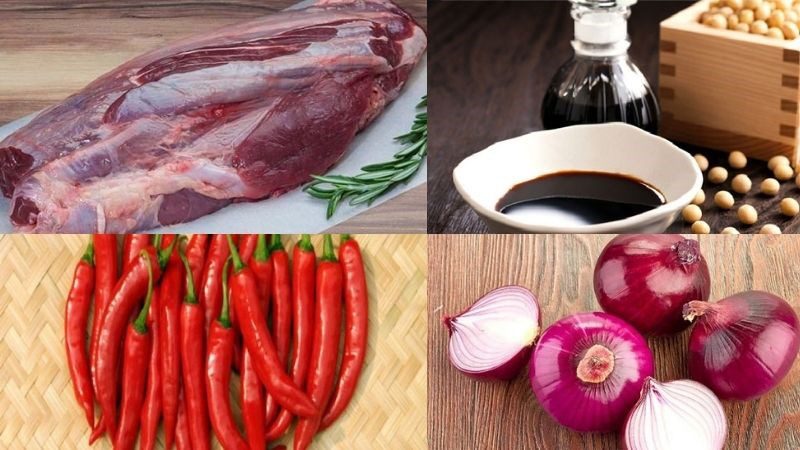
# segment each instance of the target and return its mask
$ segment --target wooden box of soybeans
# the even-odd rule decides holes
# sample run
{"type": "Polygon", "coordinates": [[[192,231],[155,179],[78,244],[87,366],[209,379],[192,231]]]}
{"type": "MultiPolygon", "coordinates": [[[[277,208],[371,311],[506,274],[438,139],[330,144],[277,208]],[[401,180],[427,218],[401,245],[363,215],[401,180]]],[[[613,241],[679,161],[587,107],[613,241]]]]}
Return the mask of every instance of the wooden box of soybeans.
{"type": "MultiPolygon", "coordinates": [[[[660,26],[659,96],[662,112],[660,134],[672,140],[724,151],[740,150],[751,157],[764,160],[776,155],[786,155],[796,167],[799,161],[798,139],[800,88],[800,39],[781,39],[730,29],[717,29],[700,22],[702,13],[709,11],[710,1],[698,2],[662,22],[660,26]]],[[[752,0],[733,0],[732,3],[749,5],[775,2],[752,0]]]]}

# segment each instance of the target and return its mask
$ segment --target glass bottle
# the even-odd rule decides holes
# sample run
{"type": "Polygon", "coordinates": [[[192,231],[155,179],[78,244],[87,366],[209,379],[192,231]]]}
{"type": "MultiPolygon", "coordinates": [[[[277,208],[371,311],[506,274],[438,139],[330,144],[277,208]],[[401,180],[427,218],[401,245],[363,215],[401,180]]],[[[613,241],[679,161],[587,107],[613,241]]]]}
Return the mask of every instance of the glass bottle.
{"type": "Polygon", "coordinates": [[[543,100],[541,113],[544,127],[550,129],[577,124],[615,122],[626,122],[653,133],[657,132],[660,113],[656,98],[643,74],[629,59],[627,52],[630,42],[627,32],[627,20],[630,15],[630,8],[637,0],[570,0],[573,5],[571,14],[575,22],[574,56],[559,69],[552,80],[543,100]]]}

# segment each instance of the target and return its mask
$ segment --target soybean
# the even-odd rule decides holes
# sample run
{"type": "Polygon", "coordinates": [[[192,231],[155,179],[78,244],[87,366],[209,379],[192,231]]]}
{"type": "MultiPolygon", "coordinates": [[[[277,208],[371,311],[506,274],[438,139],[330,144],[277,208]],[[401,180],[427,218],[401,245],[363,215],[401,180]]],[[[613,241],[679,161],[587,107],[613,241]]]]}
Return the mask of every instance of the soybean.
{"type": "Polygon", "coordinates": [[[709,234],[710,232],[710,226],[705,222],[701,220],[697,220],[699,221],[694,222],[691,227],[691,231],[696,234],[709,234]]]}
{"type": "Polygon", "coordinates": [[[702,205],[705,201],[706,197],[704,192],[701,188],[696,194],[692,202],[693,204],[698,205],[702,205]]]}
{"type": "Polygon", "coordinates": [[[725,168],[717,166],[709,170],[708,177],[709,181],[715,184],[720,184],[726,181],[728,176],[728,172],[725,168]]]}
{"type": "Polygon", "coordinates": [[[730,167],[737,169],[743,169],[747,164],[747,159],[744,153],[740,151],[734,151],[729,154],[728,160],[730,167]]]}
{"type": "Polygon", "coordinates": [[[789,180],[794,177],[794,171],[789,165],[785,164],[781,164],[776,166],[773,170],[775,177],[776,178],[781,181],[785,181],[789,180]]]}
{"type": "Polygon", "coordinates": [[[777,195],[779,191],[780,187],[780,183],[776,179],[772,178],[768,178],[763,180],[761,184],[761,193],[771,196],[777,195]]]}
{"type": "Polygon", "coordinates": [[[781,234],[781,230],[780,229],[777,225],[771,224],[766,224],[760,229],[759,234],[781,234]]]}
{"type": "Polygon", "coordinates": [[[774,170],[777,165],[781,165],[782,164],[786,165],[790,165],[790,161],[787,157],[782,155],[778,155],[771,158],[769,160],[767,165],[770,170],[774,170]]]}
{"type": "Polygon", "coordinates": [[[742,223],[747,225],[751,225],[757,222],[758,214],[754,207],[748,204],[745,204],[740,207],[737,212],[737,216],[742,223]]]}
{"type": "Polygon", "coordinates": [[[741,194],[745,194],[751,190],[752,186],[752,182],[749,177],[745,174],[737,174],[732,180],[731,186],[734,192],[741,194]]]}
{"type": "Polygon", "coordinates": [[[800,213],[800,204],[795,199],[791,198],[785,198],[779,203],[780,210],[782,214],[789,217],[793,217],[800,213]]]}
{"type": "Polygon", "coordinates": [[[714,203],[719,207],[723,209],[731,209],[735,202],[733,196],[728,192],[723,190],[716,193],[714,197],[714,203]]]}
{"type": "Polygon", "coordinates": [[[705,172],[708,168],[709,166],[709,162],[707,158],[703,155],[701,154],[696,154],[695,153],[694,158],[697,164],[701,171],[705,172]]]}
{"type": "Polygon", "coordinates": [[[702,212],[698,205],[690,204],[685,207],[682,212],[682,216],[687,223],[694,223],[702,218],[702,212]]]}

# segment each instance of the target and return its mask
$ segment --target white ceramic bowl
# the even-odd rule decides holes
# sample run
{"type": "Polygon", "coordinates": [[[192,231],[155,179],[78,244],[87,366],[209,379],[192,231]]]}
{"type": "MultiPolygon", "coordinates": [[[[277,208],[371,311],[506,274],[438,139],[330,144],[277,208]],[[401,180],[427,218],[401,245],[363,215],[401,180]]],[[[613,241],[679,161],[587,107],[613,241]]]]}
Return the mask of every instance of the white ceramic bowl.
{"type": "Polygon", "coordinates": [[[492,232],[576,233],[663,233],[678,217],[682,209],[690,203],[702,185],[702,175],[691,155],[666,140],[623,122],[591,125],[581,125],[532,133],[497,143],[464,159],[453,171],[454,182],[460,194],[487,224],[492,232]],[[622,220],[590,225],[564,225],[515,219],[496,210],[496,204],[513,186],[543,175],[566,170],[597,171],[629,175],[644,181],[657,188],[665,197],[666,203],[656,208],[622,220]]]}

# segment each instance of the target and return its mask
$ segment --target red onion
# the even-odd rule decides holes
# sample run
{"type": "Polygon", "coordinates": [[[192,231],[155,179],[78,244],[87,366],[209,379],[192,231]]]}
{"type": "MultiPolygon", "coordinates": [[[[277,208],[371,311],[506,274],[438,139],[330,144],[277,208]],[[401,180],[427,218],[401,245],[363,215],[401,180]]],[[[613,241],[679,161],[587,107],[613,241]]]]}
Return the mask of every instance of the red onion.
{"type": "Polygon", "coordinates": [[[638,397],[645,379],[653,374],[654,367],[653,356],[643,336],[632,327],[620,319],[602,312],[590,312],[571,315],[558,321],[545,330],[533,353],[530,364],[530,379],[535,396],[546,411],[560,424],[578,431],[610,431],[618,429],[638,397]]]}
{"type": "Polygon", "coordinates": [[[468,309],[455,317],[445,317],[444,322],[450,332],[449,351],[449,358],[455,368],[468,375],[481,378],[510,379],[518,374],[529,357],[532,346],[541,329],[541,320],[539,306],[535,297],[528,289],[520,286],[505,286],[489,292],[468,309]]]}
{"type": "Polygon", "coordinates": [[[695,240],[686,239],[678,235],[620,235],[611,240],[603,250],[595,267],[594,278],[594,287],[597,298],[603,310],[625,320],[646,335],[658,335],[678,332],[688,327],[681,314],[683,305],[692,300],[707,300],[710,292],[710,278],[706,263],[700,252],[699,243],[695,240]]]}
{"type": "Polygon", "coordinates": [[[623,448],[627,450],[687,450],[691,449],[720,450],[724,447],[727,434],[727,421],[722,404],[711,390],[699,383],[689,380],[680,380],[662,383],[648,377],[644,384],[640,398],[627,417],[622,434],[623,448]]]}
{"type": "Polygon", "coordinates": [[[708,386],[722,399],[748,400],[762,395],[774,388],[786,375],[797,357],[800,346],[800,327],[797,314],[785,300],[769,293],[760,291],[748,291],[731,296],[714,303],[691,301],[684,308],[684,315],[689,322],[697,317],[697,323],[692,331],[689,342],[688,366],[690,377],[708,386]]]}

